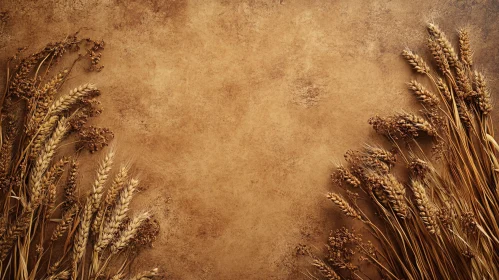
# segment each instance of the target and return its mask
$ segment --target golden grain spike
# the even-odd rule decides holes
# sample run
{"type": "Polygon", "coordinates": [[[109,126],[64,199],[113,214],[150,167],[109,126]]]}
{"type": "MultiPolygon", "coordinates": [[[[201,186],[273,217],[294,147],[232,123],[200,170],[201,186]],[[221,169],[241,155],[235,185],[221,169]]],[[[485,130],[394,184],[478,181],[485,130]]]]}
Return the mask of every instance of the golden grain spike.
{"type": "Polygon", "coordinates": [[[423,222],[429,233],[438,235],[440,232],[436,219],[438,213],[434,207],[430,202],[423,185],[421,182],[415,180],[411,183],[414,195],[414,199],[419,212],[418,212],[420,217],[423,222]]]}
{"type": "Polygon", "coordinates": [[[57,115],[71,108],[75,104],[83,98],[89,96],[91,93],[96,91],[98,89],[92,84],[84,84],[70,91],[68,95],[62,96],[51,105],[48,110],[48,115],[50,116],[57,115]]]}
{"type": "Polygon", "coordinates": [[[428,30],[430,34],[439,45],[444,55],[450,66],[456,66],[456,64],[459,60],[457,55],[452,45],[447,38],[444,32],[441,31],[438,26],[435,25],[430,23],[429,25],[428,23],[428,30]]]}
{"type": "Polygon", "coordinates": [[[480,111],[483,113],[481,114],[487,115],[492,109],[491,95],[489,89],[488,89],[485,77],[480,73],[476,70],[474,73],[474,81],[475,89],[477,93],[476,102],[480,111]]]}
{"type": "Polygon", "coordinates": [[[344,214],[350,217],[361,219],[361,217],[359,213],[340,195],[336,193],[328,193],[327,198],[337,205],[344,214]]]}
{"type": "Polygon", "coordinates": [[[460,52],[461,60],[464,63],[469,67],[471,67],[473,63],[473,53],[471,49],[468,31],[464,29],[460,29],[462,30],[459,30],[459,48],[460,52]]]}
{"type": "Polygon", "coordinates": [[[436,106],[439,102],[439,100],[437,96],[433,93],[427,89],[420,83],[414,80],[409,83],[409,89],[413,91],[419,101],[423,104],[429,106],[436,106]]]}
{"type": "Polygon", "coordinates": [[[427,63],[423,60],[423,58],[409,50],[403,50],[402,55],[408,62],[413,68],[416,72],[423,74],[429,74],[430,72],[430,68],[427,63]]]}

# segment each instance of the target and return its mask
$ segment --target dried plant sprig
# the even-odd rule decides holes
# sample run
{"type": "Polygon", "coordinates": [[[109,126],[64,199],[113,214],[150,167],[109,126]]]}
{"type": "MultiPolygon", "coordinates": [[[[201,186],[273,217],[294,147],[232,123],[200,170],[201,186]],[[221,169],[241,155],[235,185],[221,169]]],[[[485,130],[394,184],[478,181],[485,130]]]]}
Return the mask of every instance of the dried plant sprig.
{"type": "Polygon", "coordinates": [[[52,131],[60,118],[57,116],[52,116],[39,127],[38,133],[33,140],[33,143],[31,149],[31,158],[35,158],[43,147],[45,141],[52,131]]]}
{"type": "Polygon", "coordinates": [[[454,49],[449,41],[445,35],[440,29],[437,25],[433,24],[429,23],[431,24],[428,24],[428,30],[431,36],[433,36],[436,41],[437,41],[444,53],[446,58],[447,59],[450,66],[455,66],[456,64],[459,60],[457,55],[454,49]]]}
{"type": "Polygon", "coordinates": [[[329,193],[326,197],[339,207],[342,212],[347,216],[352,217],[357,219],[361,219],[361,217],[359,213],[340,195],[336,193],[329,193]]]}
{"type": "Polygon", "coordinates": [[[420,83],[414,80],[409,83],[409,89],[413,91],[419,101],[423,104],[429,106],[434,106],[438,105],[439,101],[439,98],[434,94],[427,89],[420,83]]]}
{"type": "Polygon", "coordinates": [[[410,50],[407,49],[402,52],[402,55],[408,62],[413,68],[416,72],[423,74],[429,74],[430,72],[430,68],[424,60],[424,59],[410,50]]]}
{"type": "Polygon", "coordinates": [[[78,168],[78,164],[75,158],[71,162],[68,176],[67,181],[64,187],[64,199],[63,210],[67,210],[71,208],[76,201],[76,193],[75,195],[77,184],[78,168]]]}
{"type": "Polygon", "coordinates": [[[74,204],[69,210],[64,213],[64,215],[61,220],[57,225],[53,232],[51,237],[51,241],[55,241],[61,237],[67,230],[71,225],[73,221],[75,216],[77,213],[79,209],[78,205],[74,204]]]}
{"type": "Polygon", "coordinates": [[[51,105],[48,110],[48,115],[51,116],[60,114],[60,113],[70,109],[72,106],[83,98],[89,96],[93,92],[97,90],[96,86],[92,84],[84,84],[70,91],[69,94],[62,96],[51,105]]]}
{"type": "Polygon", "coordinates": [[[102,197],[105,184],[107,181],[113,162],[114,155],[114,151],[110,150],[102,161],[97,172],[97,177],[94,182],[92,186],[92,212],[95,212],[99,209],[102,197]]]}
{"type": "Polygon", "coordinates": [[[473,56],[473,52],[471,49],[469,35],[467,30],[463,29],[459,30],[459,48],[460,52],[461,60],[464,63],[469,67],[473,65],[473,61],[472,56],[473,56]]]}
{"type": "Polygon", "coordinates": [[[312,263],[312,264],[321,274],[325,279],[330,280],[340,280],[341,278],[332,268],[323,261],[315,257],[312,263]]]}
{"type": "Polygon", "coordinates": [[[436,220],[438,211],[435,208],[430,202],[423,185],[420,181],[413,180],[411,185],[413,191],[414,197],[418,211],[420,217],[427,229],[429,233],[433,234],[438,235],[440,234],[440,230],[436,220]]]}
{"type": "Polygon", "coordinates": [[[131,277],[130,280],[142,280],[151,279],[154,277],[159,275],[159,270],[158,268],[154,268],[154,269],[148,271],[144,271],[137,274],[131,277]]]}
{"type": "Polygon", "coordinates": [[[428,47],[434,58],[435,62],[441,71],[445,74],[450,74],[450,68],[449,63],[440,45],[434,40],[430,38],[428,40],[428,47]]]}
{"type": "Polygon", "coordinates": [[[332,175],[333,179],[338,179],[347,183],[353,187],[357,188],[358,187],[359,187],[361,183],[359,179],[349,171],[349,170],[342,166],[339,166],[336,171],[336,172],[337,173],[332,175]]]}
{"type": "Polygon", "coordinates": [[[488,89],[485,77],[479,72],[475,70],[474,75],[474,82],[476,93],[477,93],[476,98],[476,102],[480,111],[485,115],[489,113],[492,109],[491,95],[489,89],[488,89]]]}
{"type": "MultiPolygon", "coordinates": [[[[363,224],[375,240],[380,243],[380,253],[358,242],[347,242],[353,238],[344,234],[328,247],[328,256],[324,261],[344,278],[375,279],[471,279],[476,278],[499,279],[499,268],[495,264],[499,262],[499,232],[497,216],[499,201],[497,194],[499,162],[497,155],[499,146],[494,138],[493,122],[490,115],[492,109],[489,90],[486,85],[484,77],[473,69],[468,34],[460,31],[459,58],[441,30],[434,25],[429,25],[430,38],[428,45],[437,65],[443,73],[442,77],[420,70],[436,88],[445,102],[423,107],[420,111],[423,117],[404,113],[386,117],[374,117],[369,120],[376,131],[387,136],[403,163],[387,170],[382,166],[376,166],[365,151],[348,152],[347,167],[361,182],[361,189],[371,200],[363,199],[362,193],[348,194],[350,201],[355,202],[355,210],[362,215],[363,224]],[[363,266],[353,262],[353,254],[360,248],[365,254],[362,259],[375,266],[379,275],[364,274],[363,266]],[[407,196],[405,184],[413,191],[407,196]],[[393,175],[392,170],[396,170],[400,180],[393,175]],[[356,205],[359,200],[368,203],[356,205]],[[371,212],[363,211],[363,205],[371,212]]],[[[429,100],[420,88],[413,83],[415,94],[424,96],[423,101],[429,100]]],[[[341,206],[346,205],[338,197],[334,197],[335,203],[341,206]]],[[[318,263],[318,270],[325,269],[318,263]]],[[[349,211],[346,207],[340,208],[344,211],[349,211]]]]}
{"type": "Polygon", "coordinates": [[[439,77],[436,84],[438,89],[447,101],[450,102],[452,99],[452,95],[449,89],[449,88],[445,82],[439,77]]]}
{"type": "Polygon", "coordinates": [[[100,232],[99,237],[94,247],[94,251],[99,252],[106,248],[112,239],[113,239],[121,224],[124,220],[129,209],[129,205],[132,199],[134,191],[138,185],[138,180],[132,179],[123,189],[120,194],[119,200],[109,216],[103,227],[103,228],[100,232]]]}
{"type": "Polygon", "coordinates": [[[150,218],[150,214],[148,212],[144,212],[137,215],[132,219],[124,230],[120,234],[117,240],[111,244],[111,253],[115,254],[125,248],[134,237],[143,222],[150,218]]]}
{"type": "Polygon", "coordinates": [[[61,118],[58,123],[57,127],[51,137],[46,144],[43,150],[38,157],[32,170],[30,174],[31,198],[32,203],[38,203],[38,200],[41,199],[42,193],[42,186],[41,182],[43,174],[47,169],[54,155],[56,149],[59,144],[62,140],[68,129],[67,122],[66,118],[61,118]]]}

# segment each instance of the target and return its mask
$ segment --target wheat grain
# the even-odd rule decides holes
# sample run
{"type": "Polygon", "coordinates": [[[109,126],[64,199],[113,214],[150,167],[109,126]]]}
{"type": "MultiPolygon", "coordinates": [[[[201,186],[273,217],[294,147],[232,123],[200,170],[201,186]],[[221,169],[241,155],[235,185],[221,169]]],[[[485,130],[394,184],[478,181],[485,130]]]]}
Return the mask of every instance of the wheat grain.
{"type": "Polygon", "coordinates": [[[437,42],[430,38],[428,40],[428,47],[434,58],[435,62],[441,71],[445,74],[450,74],[450,67],[446,57],[441,47],[437,42]]]}
{"type": "Polygon", "coordinates": [[[405,219],[408,215],[408,207],[406,202],[405,193],[405,188],[392,174],[388,174],[384,177],[384,181],[382,185],[383,190],[392,208],[396,215],[402,219],[405,219]]]}
{"type": "Polygon", "coordinates": [[[444,81],[439,77],[437,80],[436,84],[438,89],[442,95],[443,95],[446,100],[450,102],[452,100],[452,96],[450,91],[448,87],[444,81]]]}
{"type": "Polygon", "coordinates": [[[343,166],[339,166],[337,169],[337,175],[341,181],[343,181],[356,188],[360,186],[361,183],[359,179],[356,177],[348,170],[344,167],[343,166]]]}
{"type": "Polygon", "coordinates": [[[63,210],[65,211],[71,208],[76,201],[76,197],[75,194],[77,183],[78,169],[78,165],[76,159],[73,159],[71,162],[68,176],[67,181],[64,187],[64,199],[63,210]]]}
{"type": "Polygon", "coordinates": [[[107,180],[112,166],[114,155],[114,151],[111,150],[106,156],[103,160],[99,166],[97,173],[97,177],[92,186],[93,190],[92,191],[92,211],[95,212],[98,210],[100,205],[104,187],[107,180]]]}

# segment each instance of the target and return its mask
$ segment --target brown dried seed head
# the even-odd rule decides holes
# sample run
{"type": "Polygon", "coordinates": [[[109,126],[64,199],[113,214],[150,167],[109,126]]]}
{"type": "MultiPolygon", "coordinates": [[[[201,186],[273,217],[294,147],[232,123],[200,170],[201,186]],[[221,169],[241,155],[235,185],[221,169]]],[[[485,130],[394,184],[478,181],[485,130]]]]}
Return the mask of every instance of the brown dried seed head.
{"type": "Polygon", "coordinates": [[[427,27],[430,34],[433,38],[437,41],[446,57],[450,66],[455,66],[459,59],[454,49],[444,33],[440,29],[437,25],[429,23],[427,27]]]}
{"type": "Polygon", "coordinates": [[[429,66],[426,63],[420,56],[416,54],[409,50],[405,50],[402,52],[402,56],[406,59],[416,72],[423,74],[429,74],[430,70],[429,66]]]}
{"type": "Polygon", "coordinates": [[[407,113],[399,115],[399,119],[397,123],[401,128],[416,137],[419,135],[418,132],[425,132],[429,135],[432,136],[436,135],[436,131],[430,123],[423,118],[412,114],[407,113]]]}
{"type": "Polygon", "coordinates": [[[452,96],[450,91],[446,83],[439,77],[437,80],[437,87],[442,94],[448,102],[452,100],[452,96]]]}
{"type": "Polygon", "coordinates": [[[67,124],[67,120],[65,118],[61,118],[54,132],[46,144],[44,148],[38,157],[32,170],[31,170],[29,183],[31,188],[31,197],[32,203],[38,203],[42,196],[42,177],[49,165],[55,153],[56,149],[66,133],[68,128],[67,124]]]}
{"type": "Polygon", "coordinates": [[[384,180],[382,187],[384,192],[392,208],[396,215],[402,219],[404,219],[409,215],[408,207],[405,196],[405,188],[392,174],[388,174],[383,178],[384,180]]]}
{"type": "Polygon", "coordinates": [[[368,155],[377,159],[391,166],[393,166],[396,162],[397,161],[396,157],[394,153],[385,149],[368,145],[364,146],[364,150],[368,155]]]}
{"type": "Polygon", "coordinates": [[[49,107],[48,112],[49,116],[57,115],[71,108],[75,104],[83,98],[89,96],[93,92],[98,89],[92,84],[84,84],[70,91],[68,95],[64,95],[57,100],[49,107]]]}
{"type": "Polygon", "coordinates": [[[321,260],[317,258],[314,258],[314,260],[312,264],[322,275],[324,277],[328,280],[339,280],[341,279],[339,275],[329,266],[321,260]]]}
{"type": "Polygon", "coordinates": [[[440,232],[439,227],[436,220],[438,211],[435,208],[430,202],[424,187],[422,183],[418,181],[412,181],[412,187],[414,195],[415,202],[419,212],[419,215],[429,233],[438,235],[440,232]]]}
{"type": "Polygon", "coordinates": [[[340,195],[336,193],[328,193],[327,198],[336,204],[344,214],[350,217],[361,219],[361,217],[359,213],[340,195]]]}
{"type": "Polygon", "coordinates": [[[75,203],[72,208],[67,211],[66,212],[59,223],[57,225],[53,232],[52,236],[51,237],[51,241],[54,241],[61,237],[66,231],[69,227],[73,221],[75,215],[78,211],[79,209],[78,207],[75,203]]]}
{"type": "Polygon", "coordinates": [[[106,248],[115,235],[126,216],[126,214],[129,209],[129,205],[132,199],[134,191],[138,185],[138,180],[132,179],[123,189],[120,194],[120,198],[117,202],[115,207],[107,219],[102,230],[99,233],[99,237],[94,247],[95,252],[99,252],[106,248]]]}
{"type": "Polygon", "coordinates": [[[107,180],[112,166],[114,155],[114,151],[111,150],[106,156],[103,160],[99,166],[97,173],[97,178],[93,184],[92,197],[92,204],[93,212],[96,212],[99,208],[103,192],[104,186],[107,180]]]}
{"type": "Polygon", "coordinates": [[[449,63],[440,45],[434,40],[430,38],[428,40],[428,47],[433,56],[436,63],[440,70],[445,74],[450,74],[450,68],[449,63]]]}
{"type": "Polygon", "coordinates": [[[77,185],[78,169],[78,165],[76,159],[73,159],[71,162],[67,181],[64,187],[64,199],[63,210],[69,210],[73,205],[76,201],[76,196],[75,194],[77,185]]]}
{"type": "Polygon", "coordinates": [[[456,81],[458,88],[457,93],[458,91],[458,96],[465,98],[469,98],[472,97],[476,95],[473,90],[472,85],[468,77],[466,70],[461,62],[457,62],[455,69],[456,69],[456,81]]]}
{"type": "Polygon", "coordinates": [[[151,279],[159,274],[159,270],[158,268],[154,268],[154,269],[147,271],[142,272],[137,274],[130,278],[130,280],[142,280],[151,279]]]}
{"type": "Polygon", "coordinates": [[[492,109],[491,95],[489,89],[488,89],[485,77],[480,73],[476,70],[474,73],[474,81],[475,91],[477,92],[476,101],[477,104],[480,111],[485,115],[489,113],[492,109]]]}
{"type": "Polygon", "coordinates": [[[128,225],[121,233],[117,240],[111,246],[111,252],[114,254],[120,251],[129,245],[129,243],[135,236],[138,230],[141,226],[143,222],[150,218],[150,215],[147,211],[136,216],[132,219],[128,225]]]}
{"type": "Polygon", "coordinates": [[[427,89],[421,84],[414,80],[409,83],[409,89],[413,91],[419,101],[423,104],[429,106],[436,106],[439,102],[439,101],[438,97],[427,89]]]}
{"type": "Polygon", "coordinates": [[[352,186],[353,187],[359,187],[361,183],[359,179],[352,174],[349,170],[342,166],[341,166],[337,168],[337,176],[340,180],[345,182],[352,186]]]}
{"type": "Polygon", "coordinates": [[[473,62],[472,58],[473,54],[472,49],[471,51],[469,36],[467,30],[463,29],[462,28],[459,32],[459,45],[461,60],[464,63],[469,66],[472,66],[473,62]]]}

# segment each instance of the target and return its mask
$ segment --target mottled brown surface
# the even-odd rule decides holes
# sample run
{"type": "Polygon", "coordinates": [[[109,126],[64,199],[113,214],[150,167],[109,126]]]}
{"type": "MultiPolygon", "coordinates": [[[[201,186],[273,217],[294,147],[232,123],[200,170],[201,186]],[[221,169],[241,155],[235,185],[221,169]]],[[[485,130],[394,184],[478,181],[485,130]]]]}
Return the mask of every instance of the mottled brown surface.
{"type": "Polygon", "coordinates": [[[340,161],[344,152],[373,139],[366,119],[374,114],[394,112],[413,103],[403,84],[410,79],[411,71],[398,55],[405,46],[422,49],[425,37],[424,23],[429,20],[437,22],[450,34],[459,27],[468,26],[472,29],[477,63],[491,77],[491,84],[497,88],[499,27],[497,20],[499,5],[494,1],[311,1],[186,1],[148,0],[133,2],[119,0],[25,1],[1,0],[0,9],[10,11],[11,18],[0,35],[1,63],[20,46],[30,46],[32,50],[80,29],[83,35],[104,39],[107,44],[102,63],[107,67],[98,75],[76,75],[69,84],[73,86],[85,81],[96,82],[103,92],[101,100],[106,110],[98,123],[110,127],[116,132],[115,145],[121,159],[131,159],[146,189],[136,198],[135,205],[149,208],[161,223],[161,234],[154,247],[144,252],[139,264],[145,268],[157,265],[173,279],[306,279],[307,268],[293,254],[298,243],[315,245],[318,252],[332,224],[341,222],[323,195],[331,187],[328,178],[333,164],[340,161]]]}

